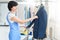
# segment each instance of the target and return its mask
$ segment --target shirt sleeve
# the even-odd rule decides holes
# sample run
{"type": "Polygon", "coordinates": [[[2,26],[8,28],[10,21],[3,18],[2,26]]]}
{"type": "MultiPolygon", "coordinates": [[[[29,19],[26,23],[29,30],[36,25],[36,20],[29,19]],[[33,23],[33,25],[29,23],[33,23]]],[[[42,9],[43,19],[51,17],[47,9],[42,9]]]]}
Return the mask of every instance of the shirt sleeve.
{"type": "Polygon", "coordinates": [[[13,17],[15,17],[15,15],[10,13],[8,16],[8,18],[11,23],[15,22],[10,19],[13,17]]]}

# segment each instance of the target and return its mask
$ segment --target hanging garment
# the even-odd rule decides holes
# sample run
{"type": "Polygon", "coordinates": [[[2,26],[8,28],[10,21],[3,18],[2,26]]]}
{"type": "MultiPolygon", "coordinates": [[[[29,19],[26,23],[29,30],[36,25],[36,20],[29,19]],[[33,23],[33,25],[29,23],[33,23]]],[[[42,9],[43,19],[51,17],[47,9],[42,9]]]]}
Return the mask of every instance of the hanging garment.
{"type": "Polygon", "coordinates": [[[34,22],[33,31],[33,38],[38,39],[42,39],[46,37],[46,33],[47,23],[47,13],[45,9],[44,10],[44,6],[40,7],[36,15],[38,16],[38,19],[34,19],[30,24],[30,25],[27,26],[27,28],[31,27],[31,26],[34,22]]]}
{"type": "Polygon", "coordinates": [[[10,13],[10,11],[7,15],[7,22],[9,23],[10,29],[9,36],[9,40],[20,40],[20,34],[19,27],[17,22],[11,22],[8,17],[8,16],[10,13]]]}
{"type": "MultiPolygon", "coordinates": [[[[27,8],[25,5],[24,9],[25,11],[24,15],[25,13],[25,19],[31,18],[31,15],[30,8],[27,8]]],[[[26,26],[30,24],[32,22],[30,21],[26,23],[26,26]]]]}

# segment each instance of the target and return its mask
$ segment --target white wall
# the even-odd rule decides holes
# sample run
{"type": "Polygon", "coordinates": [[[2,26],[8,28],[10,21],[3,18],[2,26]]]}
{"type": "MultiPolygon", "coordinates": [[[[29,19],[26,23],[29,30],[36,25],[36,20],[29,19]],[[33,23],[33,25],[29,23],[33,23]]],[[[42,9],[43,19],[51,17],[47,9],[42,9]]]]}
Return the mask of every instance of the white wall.
{"type": "Polygon", "coordinates": [[[2,27],[0,25],[0,40],[8,40],[9,28],[10,27],[4,27],[6,26],[2,27]]]}
{"type": "Polygon", "coordinates": [[[11,0],[9,0],[0,0],[0,2],[7,2],[11,0]]]}
{"type": "Polygon", "coordinates": [[[55,33],[55,37],[59,40],[60,40],[60,0],[57,0],[56,3],[56,22],[55,33]]]}
{"type": "Polygon", "coordinates": [[[54,1],[50,0],[53,2],[48,3],[49,7],[49,18],[50,22],[49,20],[50,27],[54,30],[52,30],[53,36],[54,37],[58,40],[60,40],[60,0],[52,0],[54,1]]]}

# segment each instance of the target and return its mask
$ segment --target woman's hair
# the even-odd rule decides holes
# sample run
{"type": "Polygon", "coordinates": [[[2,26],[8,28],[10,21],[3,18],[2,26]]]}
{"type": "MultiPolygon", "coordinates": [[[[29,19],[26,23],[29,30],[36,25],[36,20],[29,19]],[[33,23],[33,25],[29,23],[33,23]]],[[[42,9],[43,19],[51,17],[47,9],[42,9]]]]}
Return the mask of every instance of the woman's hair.
{"type": "Polygon", "coordinates": [[[13,6],[17,6],[19,4],[17,2],[13,1],[9,1],[8,6],[9,11],[11,11],[11,9],[13,6]]]}

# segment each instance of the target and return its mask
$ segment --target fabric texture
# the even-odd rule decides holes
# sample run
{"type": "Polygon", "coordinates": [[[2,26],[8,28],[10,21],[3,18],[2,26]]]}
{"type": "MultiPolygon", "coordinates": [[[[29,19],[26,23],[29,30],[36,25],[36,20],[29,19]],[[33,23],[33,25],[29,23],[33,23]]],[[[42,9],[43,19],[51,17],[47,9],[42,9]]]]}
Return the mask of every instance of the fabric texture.
{"type": "Polygon", "coordinates": [[[27,27],[27,29],[28,27],[29,29],[34,22],[33,31],[33,38],[38,39],[42,39],[46,37],[46,33],[47,23],[47,13],[45,9],[44,10],[44,6],[40,7],[36,15],[38,16],[38,19],[34,19],[27,27]]]}

